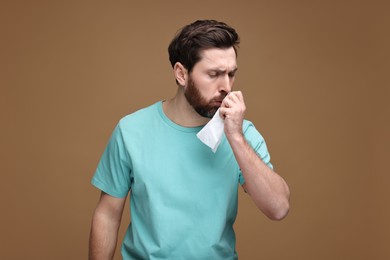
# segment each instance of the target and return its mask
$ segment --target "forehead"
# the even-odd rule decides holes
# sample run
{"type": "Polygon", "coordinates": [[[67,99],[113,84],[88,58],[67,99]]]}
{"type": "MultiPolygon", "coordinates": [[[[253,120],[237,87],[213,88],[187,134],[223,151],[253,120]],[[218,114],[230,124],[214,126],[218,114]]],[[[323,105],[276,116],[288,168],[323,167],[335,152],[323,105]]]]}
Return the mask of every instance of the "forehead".
{"type": "Polygon", "coordinates": [[[198,67],[202,69],[211,69],[228,70],[232,70],[236,68],[237,66],[237,60],[236,53],[233,47],[231,47],[226,49],[214,48],[202,50],[200,53],[200,57],[201,57],[200,61],[196,64],[194,68],[198,67]]]}

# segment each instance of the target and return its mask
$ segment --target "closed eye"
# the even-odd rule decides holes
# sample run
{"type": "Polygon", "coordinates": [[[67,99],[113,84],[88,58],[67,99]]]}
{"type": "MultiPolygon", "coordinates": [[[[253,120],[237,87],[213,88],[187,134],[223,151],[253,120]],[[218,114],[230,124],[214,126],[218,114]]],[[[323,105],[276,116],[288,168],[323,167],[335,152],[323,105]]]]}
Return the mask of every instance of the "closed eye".
{"type": "MultiPolygon", "coordinates": [[[[227,71],[218,70],[214,70],[208,73],[208,74],[210,78],[215,78],[225,74],[226,72],[227,71]]],[[[237,68],[233,70],[229,72],[228,71],[228,75],[230,78],[234,78],[238,68],[237,68]]]]}

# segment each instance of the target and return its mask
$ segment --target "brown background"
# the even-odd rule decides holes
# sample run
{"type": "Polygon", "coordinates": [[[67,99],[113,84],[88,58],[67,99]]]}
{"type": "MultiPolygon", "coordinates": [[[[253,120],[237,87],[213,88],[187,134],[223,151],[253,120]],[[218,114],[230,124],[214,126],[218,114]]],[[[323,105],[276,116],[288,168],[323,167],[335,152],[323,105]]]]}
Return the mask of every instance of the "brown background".
{"type": "MultiPolygon", "coordinates": [[[[100,193],[90,185],[90,180],[113,128],[119,118],[137,109],[174,95],[176,89],[166,51],[169,42],[178,28],[199,18],[211,18],[227,22],[239,31],[242,41],[239,56],[239,71],[236,89],[243,90],[248,109],[247,118],[253,121],[266,138],[276,170],[288,181],[292,191],[291,212],[283,222],[272,222],[259,213],[249,198],[240,191],[239,214],[235,225],[237,233],[237,248],[241,259],[390,259],[390,202],[388,158],[390,154],[389,91],[390,6],[388,1],[226,1],[145,1],[137,4],[133,1],[1,1],[0,6],[0,61],[1,185],[0,259],[86,259],[90,219],[100,193]]],[[[122,224],[121,237],[126,226],[122,224]]]]}

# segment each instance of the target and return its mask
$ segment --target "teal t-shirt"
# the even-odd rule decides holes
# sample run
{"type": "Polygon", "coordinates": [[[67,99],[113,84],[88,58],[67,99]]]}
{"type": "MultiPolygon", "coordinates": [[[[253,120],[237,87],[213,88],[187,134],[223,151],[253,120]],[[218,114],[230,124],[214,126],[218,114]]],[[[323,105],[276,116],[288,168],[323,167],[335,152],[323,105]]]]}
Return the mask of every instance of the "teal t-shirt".
{"type": "MultiPolygon", "coordinates": [[[[237,259],[233,226],[237,213],[238,183],[244,184],[244,180],[229,144],[225,136],[215,154],[195,136],[203,127],[186,128],[176,124],[165,115],[162,108],[162,102],[158,102],[121,119],[114,131],[99,163],[92,181],[93,185],[112,196],[124,198],[130,192],[130,203],[131,221],[123,241],[122,250],[123,259],[225,259],[237,259]]],[[[272,167],[264,139],[250,122],[245,120],[243,128],[246,139],[266,164],[272,167]]]]}

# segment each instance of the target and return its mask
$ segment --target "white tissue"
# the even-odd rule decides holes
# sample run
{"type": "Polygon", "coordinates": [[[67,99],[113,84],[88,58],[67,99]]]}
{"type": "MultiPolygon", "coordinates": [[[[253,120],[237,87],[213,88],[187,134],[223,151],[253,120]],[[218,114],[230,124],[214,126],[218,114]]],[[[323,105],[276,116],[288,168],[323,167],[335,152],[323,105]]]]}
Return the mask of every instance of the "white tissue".
{"type": "Polygon", "coordinates": [[[212,119],[197,133],[197,137],[205,144],[211,148],[214,153],[215,153],[223,137],[224,129],[224,121],[220,116],[219,109],[218,109],[212,119]]]}

